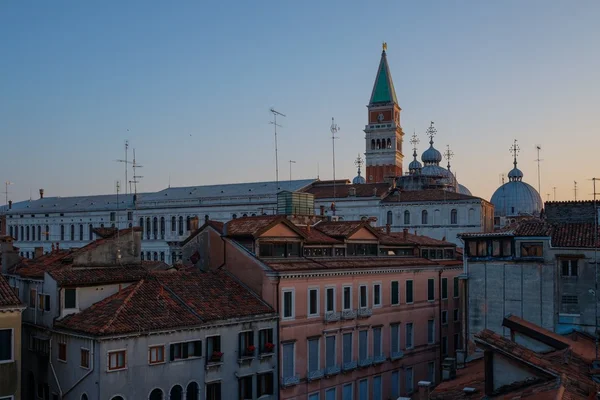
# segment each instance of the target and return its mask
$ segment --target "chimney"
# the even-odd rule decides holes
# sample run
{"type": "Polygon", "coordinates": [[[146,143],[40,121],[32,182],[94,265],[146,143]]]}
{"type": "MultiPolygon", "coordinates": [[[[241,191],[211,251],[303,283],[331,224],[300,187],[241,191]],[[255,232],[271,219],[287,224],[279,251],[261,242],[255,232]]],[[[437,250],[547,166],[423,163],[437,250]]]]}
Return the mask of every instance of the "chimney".
{"type": "Polygon", "coordinates": [[[57,242],[56,245],[56,250],[58,253],[59,249],[59,242],[57,242]]]}
{"type": "Polygon", "coordinates": [[[405,228],[403,230],[403,240],[405,240],[405,242],[408,238],[408,230],[409,229],[405,228]]]}
{"type": "Polygon", "coordinates": [[[41,247],[35,247],[34,250],[34,258],[38,258],[42,256],[43,254],[43,247],[39,246],[41,247]]]}
{"type": "Polygon", "coordinates": [[[51,253],[54,253],[55,251],[55,247],[54,243],[52,243],[51,248],[51,253]]]}
{"type": "Polygon", "coordinates": [[[377,195],[377,188],[373,188],[373,196],[376,197],[377,195]]]}
{"type": "Polygon", "coordinates": [[[205,215],[204,221],[206,224],[209,220],[209,216],[207,215],[205,215]]]}
{"type": "Polygon", "coordinates": [[[494,378],[493,374],[494,370],[493,365],[493,352],[488,350],[484,351],[484,363],[485,385],[484,383],[485,394],[488,396],[492,396],[494,392],[494,378]]]}
{"type": "Polygon", "coordinates": [[[199,226],[199,218],[196,216],[195,216],[190,219],[190,231],[193,232],[197,230],[199,226]]]}
{"type": "Polygon", "coordinates": [[[306,229],[308,234],[310,234],[311,228],[310,221],[308,224],[307,222],[306,229]]]}
{"type": "Polygon", "coordinates": [[[0,242],[1,264],[2,270],[0,271],[4,274],[8,273],[9,269],[10,269],[19,262],[20,258],[18,253],[13,244],[13,239],[10,237],[4,237],[0,242]]]}
{"type": "Polygon", "coordinates": [[[391,231],[391,227],[390,224],[386,224],[385,228],[386,234],[388,234],[389,235],[391,231]]]}
{"type": "Polygon", "coordinates": [[[325,207],[326,206],[322,205],[320,207],[320,214],[322,217],[325,213],[325,207]]]}
{"type": "Polygon", "coordinates": [[[45,198],[44,197],[44,189],[43,188],[39,189],[40,200],[41,199],[45,198]]]}
{"type": "Polygon", "coordinates": [[[12,200],[9,200],[8,203],[8,209],[12,209],[12,200]]]}
{"type": "Polygon", "coordinates": [[[456,358],[445,358],[443,362],[442,363],[442,381],[444,381],[451,380],[456,378],[456,358]]]}
{"type": "Polygon", "coordinates": [[[418,399],[421,400],[428,400],[429,396],[431,382],[427,381],[419,381],[418,384],[418,399]]]}

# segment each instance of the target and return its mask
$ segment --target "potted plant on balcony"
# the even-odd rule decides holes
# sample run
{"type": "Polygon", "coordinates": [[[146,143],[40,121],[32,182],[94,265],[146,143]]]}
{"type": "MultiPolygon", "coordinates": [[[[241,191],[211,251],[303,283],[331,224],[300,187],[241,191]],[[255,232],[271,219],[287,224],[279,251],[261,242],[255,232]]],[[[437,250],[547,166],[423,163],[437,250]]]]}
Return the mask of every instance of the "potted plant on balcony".
{"type": "Polygon", "coordinates": [[[211,362],[220,362],[222,358],[223,354],[222,352],[218,351],[213,351],[213,352],[210,359],[211,362]]]}
{"type": "Polygon", "coordinates": [[[253,356],[256,349],[254,345],[250,345],[248,346],[247,346],[245,354],[247,356],[253,356]]]}
{"type": "Polygon", "coordinates": [[[263,353],[272,353],[274,349],[274,344],[270,342],[266,342],[268,343],[265,343],[263,349],[263,353]]]}

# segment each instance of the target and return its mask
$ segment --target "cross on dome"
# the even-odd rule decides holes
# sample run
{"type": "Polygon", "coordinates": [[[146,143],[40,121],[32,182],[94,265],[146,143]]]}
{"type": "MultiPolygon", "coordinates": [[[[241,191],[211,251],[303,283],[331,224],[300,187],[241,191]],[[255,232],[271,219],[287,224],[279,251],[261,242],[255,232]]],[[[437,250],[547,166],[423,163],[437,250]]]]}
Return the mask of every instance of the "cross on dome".
{"type": "Polygon", "coordinates": [[[437,133],[437,131],[434,126],[434,122],[432,121],[431,120],[430,127],[427,129],[426,134],[428,137],[429,135],[430,141],[429,143],[432,145],[433,143],[433,138],[437,133]]]}
{"type": "Polygon", "coordinates": [[[444,154],[445,157],[448,161],[447,168],[450,172],[450,161],[452,157],[453,159],[454,154],[451,150],[449,145],[447,145],[447,149],[444,154]]]}

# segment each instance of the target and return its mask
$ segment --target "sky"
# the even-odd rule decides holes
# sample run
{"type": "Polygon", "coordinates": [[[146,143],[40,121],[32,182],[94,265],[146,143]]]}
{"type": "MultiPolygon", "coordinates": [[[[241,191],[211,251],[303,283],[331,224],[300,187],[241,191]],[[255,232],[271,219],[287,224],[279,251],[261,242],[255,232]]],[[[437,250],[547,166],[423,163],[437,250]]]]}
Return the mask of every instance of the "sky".
{"type": "Polygon", "coordinates": [[[520,142],[519,168],[524,172],[524,180],[537,188],[536,144],[541,146],[541,197],[559,200],[573,200],[574,181],[578,182],[578,199],[592,198],[592,176],[600,177],[598,165],[600,85],[599,24],[600,4],[597,0],[409,1],[212,1],[106,0],[98,2],[7,0],[0,3],[0,181],[11,181],[9,197],[15,201],[38,197],[38,188],[44,188],[47,196],[60,196],[114,193],[116,180],[124,181],[124,165],[113,160],[124,158],[124,139],[128,139],[141,167],[139,191],[155,191],[169,186],[275,180],[274,134],[269,110],[272,106],[287,116],[278,120],[279,180],[289,179],[292,159],[292,178],[332,178],[332,141],[329,129],[332,116],[340,128],[336,142],[336,178],[355,177],[354,159],[365,151],[364,131],[368,103],[381,54],[381,42],[388,43],[388,59],[402,112],[401,124],[405,133],[405,170],[412,157],[408,140],[413,131],[420,137],[419,154],[427,148],[426,128],[434,120],[438,131],[434,146],[442,152],[449,144],[453,152],[452,167],[460,183],[487,200],[513,165],[509,149],[514,138],[520,142]]]}

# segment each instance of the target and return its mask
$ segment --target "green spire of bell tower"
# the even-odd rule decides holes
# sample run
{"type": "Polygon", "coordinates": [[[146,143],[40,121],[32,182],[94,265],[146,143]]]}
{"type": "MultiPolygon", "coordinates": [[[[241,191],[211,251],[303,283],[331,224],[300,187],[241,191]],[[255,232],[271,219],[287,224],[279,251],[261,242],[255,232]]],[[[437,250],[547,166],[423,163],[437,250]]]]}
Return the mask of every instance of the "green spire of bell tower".
{"type": "Polygon", "coordinates": [[[384,104],[391,103],[398,104],[394,87],[391,74],[387,60],[386,52],[387,48],[387,44],[384,42],[382,46],[383,48],[381,58],[370,101],[369,105],[378,104],[384,104]]]}

